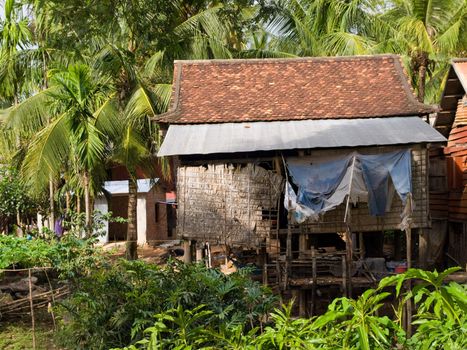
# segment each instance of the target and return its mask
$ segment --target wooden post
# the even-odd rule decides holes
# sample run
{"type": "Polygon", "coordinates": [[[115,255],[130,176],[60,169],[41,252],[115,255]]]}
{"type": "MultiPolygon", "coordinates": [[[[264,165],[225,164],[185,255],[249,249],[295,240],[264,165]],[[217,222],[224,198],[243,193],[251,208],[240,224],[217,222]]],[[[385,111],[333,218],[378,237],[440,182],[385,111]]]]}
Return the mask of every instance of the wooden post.
{"type": "Polygon", "coordinates": [[[311,313],[312,317],[315,313],[316,308],[315,307],[316,301],[316,297],[317,277],[317,270],[316,253],[313,245],[311,248],[312,260],[312,298],[311,313]]]}
{"type": "MultiPolygon", "coordinates": [[[[195,256],[196,262],[201,262],[203,259],[203,249],[198,249],[197,247],[195,256]]],[[[227,262],[227,256],[226,258],[226,264],[227,262]]]]}
{"type": "Polygon", "coordinates": [[[305,233],[300,232],[299,239],[299,256],[302,257],[302,256],[305,257],[305,254],[304,254],[307,249],[307,237],[305,233]]]}
{"type": "Polygon", "coordinates": [[[347,291],[348,297],[352,297],[352,265],[353,257],[352,240],[352,236],[349,225],[347,225],[346,230],[346,267],[347,287],[347,291]]]}
{"type": "Polygon", "coordinates": [[[346,269],[347,265],[346,260],[346,254],[345,254],[343,255],[342,256],[342,275],[343,293],[346,297],[347,295],[347,276],[346,269]]]}
{"type": "Polygon", "coordinates": [[[427,269],[428,265],[428,248],[429,244],[427,231],[420,228],[418,232],[419,246],[419,258],[418,258],[420,266],[423,269],[427,269]]]}
{"type": "Polygon", "coordinates": [[[302,317],[306,317],[307,315],[307,305],[306,290],[301,289],[300,291],[299,289],[299,316],[302,317]]]}
{"type": "Polygon", "coordinates": [[[345,274],[347,279],[346,286],[347,296],[350,297],[352,296],[352,287],[351,278],[352,274],[351,272],[353,257],[353,252],[352,233],[350,228],[351,216],[351,212],[350,199],[351,195],[354,172],[356,160],[355,155],[352,160],[352,167],[350,180],[349,185],[349,193],[348,191],[344,218],[344,222],[346,226],[345,236],[346,248],[346,258],[345,260],[346,264],[345,268],[346,272],[345,274]]]}
{"type": "Polygon", "coordinates": [[[267,286],[268,284],[268,278],[269,280],[268,271],[268,267],[266,263],[263,266],[262,280],[263,284],[263,285],[267,286]]]}
{"type": "Polygon", "coordinates": [[[292,250],[292,243],[291,222],[291,212],[289,209],[288,214],[288,224],[287,228],[286,247],[286,264],[284,280],[284,289],[286,289],[288,285],[289,281],[289,277],[291,273],[292,250]]]}
{"type": "Polygon", "coordinates": [[[184,252],[183,261],[188,264],[192,262],[191,247],[190,241],[186,240],[183,241],[183,246],[184,252]]]}
{"type": "MultiPolygon", "coordinates": [[[[410,269],[412,266],[412,244],[411,240],[412,240],[411,228],[409,226],[406,230],[406,235],[407,257],[406,255],[407,261],[407,269],[410,269]]],[[[406,331],[409,338],[412,334],[412,323],[411,325],[412,317],[412,299],[407,300],[406,309],[406,327],[407,327],[406,331]]],[[[411,290],[411,284],[410,280],[406,282],[406,286],[407,290],[411,290]]]]}
{"type": "Polygon", "coordinates": [[[361,232],[359,232],[359,237],[358,242],[359,240],[360,259],[362,259],[362,261],[365,257],[365,247],[363,237],[363,233],[361,232]]]}
{"type": "Polygon", "coordinates": [[[29,285],[29,294],[30,310],[31,314],[32,334],[32,345],[34,350],[36,349],[35,327],[34,309],[33,305],[32,288],[31,273],[31,269],[28,269],[29,285]]]}

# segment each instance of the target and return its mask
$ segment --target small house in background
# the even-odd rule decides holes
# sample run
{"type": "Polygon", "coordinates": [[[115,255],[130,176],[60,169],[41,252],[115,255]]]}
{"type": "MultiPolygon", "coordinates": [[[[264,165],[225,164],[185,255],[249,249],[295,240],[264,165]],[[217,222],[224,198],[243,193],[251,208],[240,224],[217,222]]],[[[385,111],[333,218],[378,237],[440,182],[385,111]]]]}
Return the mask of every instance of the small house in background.
{"type": "Polygon", "coordinates": [[[169,126],[158,156],[172,156],[177,158],[177,237],[190,242],[193,251],[207,242],[225,247],[227,259],[233,249],[239,257],[243,250],[254,251],[264,281],[283,290],[293,290],[299,296],[301,313],[312,312],[317,286],[337,286],[350,295],[353,286],[364,286],[375,281],[378,273],[386,269],[383,249],[384,235],[404,230],[409,238],[407,244],[409,266],[413,254],[411,232],[415,231],[415,243],[421,231],[430,227],[428,200],[428,148],[430,144],[444,142],[445,138],[424,121],[436,109],[416,101],[398,56],[391,55],[325,58],[175,61],[171,111],[159,117],[158,122],[169,126]]]}
{"type": "MultiPolygon", "coordinates": [[[[138,245],[149,244],[153,245],[158,242],[169,239],[173,236],[174,227],[175,221],[174,196],[167,195],[164,187],[160,185],[160,181],[157,177],[156,179],[137,179],[137,186],[138,191],[137,200],[137,235],[138,245]]],[[[120,217],[126,219],[128,216],[128,198],[129,184],[128,180],[105,181],[102,195],[95,199],[94,209],[99,211],[104,214],[110,211],[114,217],[120,217]]],[[[100,238],[100,242],[105,243],[119,241],[125,241],[127,233],[127,223],[121,223],[120,222],[104,222],[104,226],[105,235],[100,238]]]]}
{"type": "Polygon", "coordinates": [[[432,251],[428,259],[430,264],[443,263],[458,265],[465,267],[467,263],[467,194],[466,189],[467,181],[467,59],[453,59],[440,104],[441,109],[438,113],[433,126],[449,140],[446,147],[433,148],[430,153],[430,205],[433,224],[430,236],[432,251]]]}

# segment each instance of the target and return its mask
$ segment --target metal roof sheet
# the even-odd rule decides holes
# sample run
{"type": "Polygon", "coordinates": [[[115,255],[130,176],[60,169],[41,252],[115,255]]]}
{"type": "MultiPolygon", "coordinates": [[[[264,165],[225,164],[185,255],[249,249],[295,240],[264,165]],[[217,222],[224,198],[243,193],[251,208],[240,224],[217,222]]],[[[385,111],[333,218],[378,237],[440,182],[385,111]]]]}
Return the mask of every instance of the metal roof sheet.
{"type": "Polygon", "coordinates": [[[309,120],[263,122],[180,125],[170,125],[167,134],[158,154],[160,156],[227,153],[295,149],[332,148],[401,144],[445,142],[446,140],[442,135],[419,117],[394,117],[390,118],[309,120]]]}
{"type": "MultiPolygon", "coordinates": [[[[103,189],[111,194],[129,194],[129,180],[119,180],[117,181],[105,181],[104,184],[103,189]]],[[[146,193],[150,191],[153,186],[157,183],[159,179],[158,178],[154,179],[137,179],[137,189],[138,193],[146,193]]]]}

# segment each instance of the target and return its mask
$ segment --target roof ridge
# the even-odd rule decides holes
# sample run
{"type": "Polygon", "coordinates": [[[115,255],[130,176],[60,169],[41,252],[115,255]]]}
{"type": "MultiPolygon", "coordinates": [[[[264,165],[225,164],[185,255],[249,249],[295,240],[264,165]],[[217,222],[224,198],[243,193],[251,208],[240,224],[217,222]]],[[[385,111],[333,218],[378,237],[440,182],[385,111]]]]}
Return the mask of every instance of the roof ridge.
{"type": "Polygon", "coordinates": [[[397,59],[400,57],[395,54],[377,54],[375,55],[365,55],[343,56],[317,56],[295,57],[273,58],[241,58],[219,59],[207,59],[185,60],[174,60],[174,64],[190,65],[194,65],[198,64],[202,65],[209,64],[231,64],[246,63],[250,64],[259,63],[281,63],[300,62],[341,61],[371,60],[390,58],[397,59]]]}

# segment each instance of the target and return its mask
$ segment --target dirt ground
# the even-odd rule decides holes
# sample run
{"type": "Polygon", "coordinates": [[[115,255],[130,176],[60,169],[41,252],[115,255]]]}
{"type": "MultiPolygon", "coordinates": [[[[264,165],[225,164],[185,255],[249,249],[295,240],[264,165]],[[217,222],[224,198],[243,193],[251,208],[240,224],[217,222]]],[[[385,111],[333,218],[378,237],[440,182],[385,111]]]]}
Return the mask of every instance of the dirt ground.
{"type": "MultiPolygon", "coordinates": [[[[26,314],[24,317],[6,322],[0,321],[0,349],[5,350],[33,350],[33,334],[30,316],[26,314]]],[[[50,315],[44,309],[36,311],[35,319],[35,326],[36,350],[58,350],[53,341],[54,337],[54,326],[50,315]]]]}

